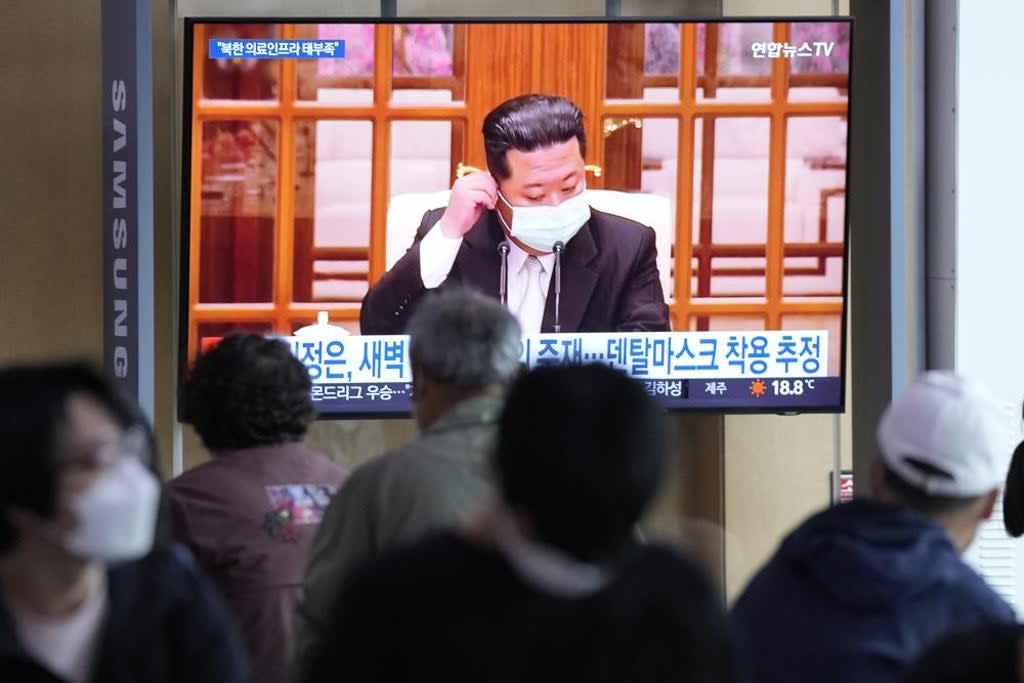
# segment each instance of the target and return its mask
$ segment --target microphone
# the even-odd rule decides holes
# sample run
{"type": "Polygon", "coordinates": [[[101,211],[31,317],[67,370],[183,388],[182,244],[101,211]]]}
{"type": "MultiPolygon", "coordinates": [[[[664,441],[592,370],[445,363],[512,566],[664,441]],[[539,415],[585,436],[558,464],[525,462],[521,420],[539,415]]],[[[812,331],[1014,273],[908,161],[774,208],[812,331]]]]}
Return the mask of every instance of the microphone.
{"type": "Polygon", "coordinates": [[[554,270],[555,290],[554,313],[554,320],[553,329],[555,333],[560,333],[560,300],[561,278],[561,258],[565,248],[563,242],[559,241],[553,245],[553,250],[555,255],[554,270]]]}
{"type": "Polygon", "coordinates": [[[510,249],[508,241],[504,240],[498,246],[498,251],[501,261],[499,280],[499,297],[500,301],[503,305],[507,305],[508,268],[508,257],[510,249]]]}

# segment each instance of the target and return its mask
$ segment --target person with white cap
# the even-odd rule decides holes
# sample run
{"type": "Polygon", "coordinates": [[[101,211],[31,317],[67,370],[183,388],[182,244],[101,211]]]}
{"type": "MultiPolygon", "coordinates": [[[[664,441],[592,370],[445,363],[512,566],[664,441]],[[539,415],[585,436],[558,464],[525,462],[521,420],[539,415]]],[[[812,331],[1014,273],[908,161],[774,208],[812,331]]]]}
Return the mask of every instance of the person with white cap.
{"type": "Polygon", "coordinates": [[[881,455],[871,466],[870,498],[834,506],[811,517],[789,535],[736,601],[731,616],[755,682],[818,681],[886,683],[899,680],[906,668],[930,646],[952,632],[981,624],[1015,622],[1015,612],[961,558],[983,521],[991,516],[1009,460],[1002,409],[984,388],[946,371],[928,371],[890,404],[880,422],[877,432],[881,455]]]}

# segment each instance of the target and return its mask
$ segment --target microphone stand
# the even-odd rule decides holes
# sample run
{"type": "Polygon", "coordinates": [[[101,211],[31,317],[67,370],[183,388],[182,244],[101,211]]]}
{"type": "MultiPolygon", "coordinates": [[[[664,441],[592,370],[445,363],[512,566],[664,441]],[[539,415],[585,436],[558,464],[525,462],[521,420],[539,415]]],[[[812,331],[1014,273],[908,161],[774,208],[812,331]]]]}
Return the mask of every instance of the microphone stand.
{"type": "Polygon", "coordinates": [[[554,267],[555,293],[554,310],[554,320],[553,329],[555,333],[559,333],[561,328],[560,321],[560,301],[561,279],[561,258],[565,248],[563,243],[559,241],[554,244],[554,252],[555,256],[554,267]]]}
{"type": "Polygon", "coordinates": [[[501,263],[499,279],[499,297],[501,304],[507,306],[508,267],[508,257],[510,249],[507,240],[501,242],[497,248],[501,258],[501,263]]]}

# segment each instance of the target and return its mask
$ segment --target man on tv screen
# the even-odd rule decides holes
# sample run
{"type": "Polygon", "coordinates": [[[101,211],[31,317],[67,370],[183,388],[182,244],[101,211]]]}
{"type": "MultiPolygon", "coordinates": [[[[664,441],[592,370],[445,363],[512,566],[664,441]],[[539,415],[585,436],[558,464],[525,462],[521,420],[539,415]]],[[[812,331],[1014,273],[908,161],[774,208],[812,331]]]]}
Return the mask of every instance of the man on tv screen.
{"type": "Polygon", "coordinates": [[[370,289],[363,301],[360,320],[362,334],[401,334],[424,293],[448,284],[469,285],[504,301],[518,318],[525,333],[640,331],[669,331],[670,323],[656,262],[654,229],[624,218],[594,210],[586,203],[584,158],[586,146],[582,111],[564,97],[536,94],[511,98],[487,114],[482,129],[489,173],[473,173],[455,181],[447,207],[426,212],[409,251],[370,289]]]}

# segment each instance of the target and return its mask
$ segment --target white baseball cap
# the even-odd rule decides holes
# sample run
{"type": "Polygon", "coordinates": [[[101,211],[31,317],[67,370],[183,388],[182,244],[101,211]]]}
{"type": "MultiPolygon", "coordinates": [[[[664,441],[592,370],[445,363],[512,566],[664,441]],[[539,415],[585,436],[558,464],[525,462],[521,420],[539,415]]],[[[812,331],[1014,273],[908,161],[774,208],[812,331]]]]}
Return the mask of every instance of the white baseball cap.
{"type": "Polygon", "coordinates": [[[1012,447],[1008,442],[1007,416],[1001,404],[983,387],[947,371],[929,371],[924,373],[903,393],[892,401],[881,418],[877,432],[878,442],[886,465],[906,483],[930,495],[966,498],[981,496],[1000,486],[1005,478],[1012,447]]]}

